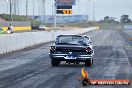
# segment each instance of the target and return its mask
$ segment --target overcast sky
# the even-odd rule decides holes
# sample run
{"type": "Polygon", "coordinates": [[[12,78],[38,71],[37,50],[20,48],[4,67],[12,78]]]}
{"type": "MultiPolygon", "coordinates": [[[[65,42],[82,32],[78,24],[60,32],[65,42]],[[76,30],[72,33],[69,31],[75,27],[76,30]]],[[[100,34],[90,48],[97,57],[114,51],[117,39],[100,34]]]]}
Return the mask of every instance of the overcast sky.
{"type": "MultiPolygon", "coordinates": [[[[132,20],[132,0],[95,0],[95,19],[98,20],[103,19],[105,15],[106,16],[115,17],[118,19],[120,18],[120,16],[124,14],[128,14],[132,20]]],[[[89,8],[88,0],[76,0],[76,5],[73,6],[73,14],[75,15],[79,14],[80,15],[88,15],[88,6],[89,8]]],[[[34,14],[37,15],[43,15],[43,11],[42,0],[34,0],[35,4],[34,3],[35,10],[34,14]]],[[[9,3],[7,3],[7,0],[0,0],[0,13],[9,13],[9,3]]],[[[46,0],[46,13],[47,15],[51,15],[53,11],[52,10],[53,0],[46,0]]],[[[20,1],[19,4],[19,10],[20,10],[19,12],[21,15],[25,15],[26,14],[26,10],[25,5],[26,0],[18,0],[20,1]]],[[[31,15],[33,14],[33,0],[28,0],[29,4],[28,2],[28,14],[31,15]]],[[[92,6],[93,4],[93,0],[90,0],[91,4],[91,11],[90,17],[92,20],[93,16],[93,10],[92,6]]]]}

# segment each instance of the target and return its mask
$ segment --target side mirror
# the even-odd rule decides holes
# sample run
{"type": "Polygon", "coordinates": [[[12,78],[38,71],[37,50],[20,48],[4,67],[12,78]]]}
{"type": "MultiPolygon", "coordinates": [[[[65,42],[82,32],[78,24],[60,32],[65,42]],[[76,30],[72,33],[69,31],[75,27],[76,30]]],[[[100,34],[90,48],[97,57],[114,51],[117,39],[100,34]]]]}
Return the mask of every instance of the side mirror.
{"type": "Polygon", "coordinates": [[[57,41],[55,41],[55,44],[57,44],[57,41]]]}
{"type": "Polygon", "coordinates": [[[56,44],[58,44],[60,42],[56,40],[55,43],[56,44]]]}

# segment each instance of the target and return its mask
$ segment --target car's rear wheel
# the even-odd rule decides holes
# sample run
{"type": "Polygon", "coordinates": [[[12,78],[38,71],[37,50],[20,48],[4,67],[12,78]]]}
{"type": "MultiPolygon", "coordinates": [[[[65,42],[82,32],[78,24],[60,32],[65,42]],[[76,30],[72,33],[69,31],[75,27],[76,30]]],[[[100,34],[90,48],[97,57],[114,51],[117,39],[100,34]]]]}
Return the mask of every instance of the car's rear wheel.
{"type": "Polygon", "coordinates": [[[87,67],[91,67],[93,64],[93,59],[89,60],[86,60],[85,63],[86,68],[87,67]]]}
{"type": "Polygon", "coordinates": [[[58,60],[52,59],[51,58],[51,62],[52,66],[58,66],[60,63],[58,60]]]}

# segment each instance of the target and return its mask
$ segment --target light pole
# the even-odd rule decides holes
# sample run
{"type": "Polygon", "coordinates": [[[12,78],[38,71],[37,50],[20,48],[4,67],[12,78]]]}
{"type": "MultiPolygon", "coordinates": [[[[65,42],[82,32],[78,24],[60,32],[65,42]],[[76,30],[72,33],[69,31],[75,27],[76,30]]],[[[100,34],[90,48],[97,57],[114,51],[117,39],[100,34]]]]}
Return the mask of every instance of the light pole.
{"type": "Polygon", "coordinates": [[[52,23],[54,27],[54,5],[52,3],[52,23]]]}
{"type": "Polygon", "coordinates": [[[89,13],[88,11],[89,16],[88,17],[88,21],[90,21],[90,13],[91,7],[90,0],[88,0],[89,8],[89,13]]]}
{"type": "Polygon", "coordinates": [[[13,14],[16,15],[17,15],[17,0],[13,0],[13,14]]]}
{"type": "Polygon", "coordinates": [[[13,21],[12,12],[12,0],[9,1],[10,7],[10,20],[13,21]]]}
{"type": "Polygon", "coordinates": [[[95,0],[93,0],[93,21],[95,21],[95,0]]]}
{"type": "Polygon", "coordinates": [[[80,9],[79,2],[81,1],[78,0],[78,17],[77,15],[78,18],[77,19],[79,24],[80,20],[80,16],[79,15],[80,11],[79,7],[80,9]]]}
{"type": "Polygon", "coordinates": [[[57,25],[56,18],[56,2],[53,0],[54,8],[54,26],[56,29],[56,23],[57,25]]]}
{"type": "Polygon", "coordinates": [[[46,18],[45,7],[45,0],[43,0],[43,5],[44,9],[43,7],[44,15],[44,25],[46,25],[46,18]]]}
{"type": "Polygon", "coordinates": [[[19,5],[20,1],[18,0],[17,1],[17,13],[19,16],[19,5]]]}
{"type": "Polygon", "coordinates": [[[33,20],[34,18],[34,0],[33,1],[33,20]]]}
{"type": "Polygon", "coordinates": [[[8,3],[9,5],[9,0],[6,1],[7,4],[6,9],[7,14],[8,12],[8,5],[9,7],[8,3]]]}
{"type": "Polygon", "coordinates": [[[26,0],[26,21],[28,21],[28,0],[26,0]]]}

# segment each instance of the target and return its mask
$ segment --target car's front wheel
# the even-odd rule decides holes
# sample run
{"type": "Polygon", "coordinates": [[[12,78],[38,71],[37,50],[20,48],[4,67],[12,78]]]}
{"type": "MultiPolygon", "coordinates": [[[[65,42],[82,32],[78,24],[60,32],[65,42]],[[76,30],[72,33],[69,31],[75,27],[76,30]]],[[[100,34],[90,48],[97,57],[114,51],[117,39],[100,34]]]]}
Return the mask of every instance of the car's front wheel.
{"type": "Polygon", "coordinates": [[[85,63],[86,68],[87,67],[91,67],[93,64],[93,59],[89,60],[86,60],[85,63]]]}
{"type": "Polygon", "coordinates": [[[60,63],[58,60],[52,59],[51,60],[51,65],[54,66],[58,66],[60,63]]]}

